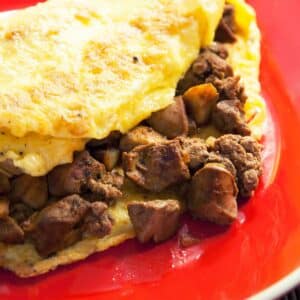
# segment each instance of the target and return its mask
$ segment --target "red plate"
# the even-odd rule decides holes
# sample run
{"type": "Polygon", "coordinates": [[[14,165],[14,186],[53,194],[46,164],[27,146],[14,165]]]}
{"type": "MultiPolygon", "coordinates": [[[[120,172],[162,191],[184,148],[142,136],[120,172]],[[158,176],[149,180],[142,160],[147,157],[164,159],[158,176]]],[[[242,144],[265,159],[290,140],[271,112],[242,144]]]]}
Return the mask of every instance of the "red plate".
{"type": "MultiPolygon", "coordinates": [[[[300,67],[298,55],[300,50],[300,40],[298,36],[298,29],[300,14],[300,2],[296,0],[283,1],[251,0],[258,13],[259,23],[263,33],[261,82],[269,110],[268,131],[266,135],[264,155],[265,161],[264,175],[260,186],[253,198],[241,206],[239,220],[227,230],[207,224],[187,220],[183,221],[183,231],[188,228],[201,238],[201,243],[184,251],[178,248],[176,238],[163,244],[143,246],[134,241],[129,241],[117,247],[91,257],[86,260],[33,279],[18,279],[10,272],[0,271],[0,298],[12,300],[83,299],[89,300],[100,299],[208,299],[239,299],[255,294],[284,277],[300,266],[300,185],[299,181],[300,161],[299,157],[300,149],[299,136],[300,118],[300,67]]],[[[1,10],[13,9],[32,4],[34,0],[1,0],[0,5],[1,10]]]]}

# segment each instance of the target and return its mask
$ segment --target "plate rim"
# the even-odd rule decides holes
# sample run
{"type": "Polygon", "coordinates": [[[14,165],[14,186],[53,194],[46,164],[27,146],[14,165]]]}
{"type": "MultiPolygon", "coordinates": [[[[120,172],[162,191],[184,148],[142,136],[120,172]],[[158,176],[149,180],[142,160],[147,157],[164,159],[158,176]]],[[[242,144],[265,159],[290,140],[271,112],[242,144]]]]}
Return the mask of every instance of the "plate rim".
{"type": "Polygon", "coordinates": [[[250,300],[262,300],[275,299],[279,297],[288,292],[300,284],[300,267],[298,267],[287,275],[282,278],[273,284],[264,289],[258,293],[248,298],[250,300]]]}

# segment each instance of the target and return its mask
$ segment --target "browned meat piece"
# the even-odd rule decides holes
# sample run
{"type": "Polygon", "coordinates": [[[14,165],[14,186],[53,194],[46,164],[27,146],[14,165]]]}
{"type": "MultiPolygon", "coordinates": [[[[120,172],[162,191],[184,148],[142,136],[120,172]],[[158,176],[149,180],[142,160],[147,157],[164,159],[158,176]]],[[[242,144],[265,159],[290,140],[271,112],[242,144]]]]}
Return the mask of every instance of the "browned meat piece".
{"type": "MultiPolygon", "coordinates": [[[[190,88],[197,85],[201,84],[205,82],[204,78],[200,77],[200,78],[193,72],[192,65],[185,74],[183,78],[180,79],[177,85],[176,90],[176,96],[178,96],[182,95],[190,88]]],[[[204,66],[205,68],[205,63],[204,66]]]]}
{"type": "Polygon", "coordinates": [[[127,152],[131,150],[135,147],[140,145],[153,144],[163,142],[165,139],[162,135],[155,131],[150,127],[146,126],[138,126],[130,131],[121,138],[120,145],[120,149],[127,152]]]}
{"type": "Polygon", "coordinates": [[[119,141],[121,137],[121,133],[118,131],[112,131],[109,135],[108,137],[104,138],[99,140],[95,139],[90,140],[87,144],[87,148],[90,149],[97,148],[105,146],[106,147],[113,147],[118,148],[119,144],[119,141]]]}
{"type": "Polygon", "coordinates": [[[124,180],[124,173],[123,169],[119,168],[116,168],[112,170],[112,171],[105,174],[103,176],[101,179],[103,183],[108,184],[110,184],[118,188],[119,190],[123,186],[124,180]]]}
{"type": "Polygon", "coordinates": [[[107,212],[107,206],[105,203],[101,202],[95,202],[90,205],[90,210],[84,220],[83,228],[82,228],[85,237],[92,236],[101,238],[110,233],[112,226],[112,221],[107,212]]]}
{"type": "Polygon", "coordinates": [[[219,97],[218,93],[215,87],[212,84],[208,83],[207,84],[203,84],[192,87],[185,92],[183,96],[184,102],[186,106],[187,110],[189,114],[195,121],[199,125],[203,125],[209,121],[213,107],[214,107],[219,97]]]}
{"type": "Polygon", "coordinates": [[[222,79],[221,80],[213,76],[206,78],[206,82],[210,82],[215,86],[219,93],[219,100],[234,100],[239,99],[243,104],[247,101],[247,96],[245,92],[244,86],[240,84],[240,77],[238,76],[229,77],[222,79]]]}
{"type": "Polygon", "coordinates": [[[227,77],[233,76],[233,70],[225,60],[209,48],[205,48],[201,50],[201,51],[197,59],[193,63],[185,75],[183,79],[181,79],[178,83],[176,95],[181,95],[191,87],[200,84],[205,83],[208,77],[213,78],[223,79],[227,77]]]}
{"type": "Polygon", "coordinates": [[[189,161],[188,166],[192,169],[194,170],[198,168],[204,164],[207,160],[209,156],[205,142],[205,141],[199,138],[182,137],[178,138],[184,152],[185,151],[189,156],[189,161]]]}
{"type": "Polygon", "coordinates": [[[218,102],[213,111],[212,116],[212,121],[216,128],[222,132],[226,133],[230,133],[239,134],[245,136],[251,134],[251,131],[247,124],[245,120],[244,113],[241,102],[238,100],[227,100],[218,102]]]}
{"type": "Polygon", "coordinates": [[[179,223],[179,219],[181,212],[180,203],[176,200],[153,200],[146,202],[138,202],[140,201],[133,202],[128,205],[128,213],[139,241],[143,243],[150,241],[152,238],[154,242],[160,242],[165,240],[169,238],[174,235],[178,227],[179,223]]]}
{"type": "Polygon", "coordinates": [[[138,185],[148,190],[158,192],[172,185],[186,180],[190,178],[189,170],[186,164],[188,157],[185,156],[180,147],[179,141],[172,141],[154,145],[148,145],[138,146],[128,153],[123,153],[123,166],[127,176],[138,185]]]}
{"type": "Polygon", "coordinates": [[[120,189],[123,183],[123,173],[119,170],[112,170],[112,172],[106,172],[104,165],[96,160],[86,151],[84,151],[77,155],[73,163],[60,166],[57,167],[49,173],[48,178],[49,192],[54,196],[64,196],[72,194],[90,193],[95,193],[96,200],[105,200],[109,201],[122,195],[120,189]]]}
{"type": "Polygon", "coordinates": [[[88,189],[92,192],[88,193],[90,192],[84,194],[84,198],[92,202],[95,201],[101,201],[103,200],[109,202],[116,199],[121,197],[122,196],[122,192],[117,188],[110,184],[104,184],[103,182],[94,180],[95,179],[90,179],[87,184],[88,189]]]}
{"type": "Polygon", "coordinates": [[[7,176],[1,173],[0,174],[0,194],[5,194],[9,192],[10,190],[10,184],[9,180],[7,176]]]}
{"type": "Polygon", "coordinates": [[[35,209],[39,209],[43,207],[46,203],[48,199],[48,191],[47,180],[45,176],[41,177],[33,177],[29,175],[24,174],[19,176],[12,180],[11,185],[11,191],[9,195],[10,199],[14,201],[22,201],[29,206],[35,209]]]}
{"type": "Polygon", "coordinates": [[[188,119],[182,97],[175,97],[174,103],[170,105],[166,108],[157,112],[152,113],[151,117],[148,119],[148,123],[157,131],[163,135],[171,139],[179,136],[188,134],[188,119]]]}
{"type": "Polygon", "coordinates": [[[82,233],[80,229],[79,228],[75,228],[66,234],[63,241],[61,246],[58,250],[58,251],[66,248],[73,245],[77,242],[81,240],[82,238],[82,233]]]}
{"type": "Polygon", "coordinates": [[[253,137],[249,136],[245,137],[240,138],[239,142],[241,145],[246,151],[246,152],[250,153],[259,161],[261,161],[261,151],[262,147],[253,137]]]}
{"type": "Polygon", "coordinates": [[[226,46],[220,43],[212,43],[211,45],[204,49],[206,49],[214,53],[223,59],[225,59],[227,58],[229,54],[227,50],[226,46]]]}
{"type": "Polygon", "coordinates": [[[90,156],[90,155],[87,151],[83,151],[77,155],[72,163],[67,164],[55,167],[48,175],[48,179],[49,191],[53,196],[64,196],[72,194],[80,194],[85,187],[87,183],[90,178],[95,179],[100,178],[105,172],[105,166],[90,156]]]}
{"type": "Polygon", "coordinates": [[[208,157],[205,163],[214,163],[221,164],[232,174],[234,178],[236,178],[237,172],[234,165],[233,164],[229,159],[221,155],[214,152],[210,152],[208,157]]]}
{"type": "Polygon", "coordinates": [[[10,217],[6,217],[4,218],[0,218],[0,242],[8,243],[9,244],[22,243],[24,240],[24,233],[23,231],[17,223],[10,217]]]}
{"type": "Polygon", "coordinates": [[[240,184],[241,188],[240,194],[245,197],[247,197],[251,196],[253,192],[256,188],[258,186],[259,180],[259,173],[254,169],[249,169],[242,173],[239,179],[240,184]]]}
{"type": "Polygon", "coordinates": [[[89,209],[89,203],[77,195],[71,195],[60,200],[48,206],[38,213],[34,214],[30,219],[23,223],[23,228],[27,237],[31,239],[40,255],[45,256],[55,252],[63,247],[65,240],[76,225],[80,223],[83,220],[89,209]]]}
{"type": "Polygon", "coordinates": [[[218,224],[225,225],[232,223],[237,217],[238,212],[236,199],[238,192],[234,177],[232,175],[222,164],[215,164],[209,163],[195,173],[192,179],[190,186],[188,204],[189,209],[193,215],[201,219],[211,221],[218,224]]]}
{"type": "Polygon", "coordinates": [[[252,195],[253,192],[256,188],[262,171],[261,162],[261,158],[260,154],[261,150],[261,146],[254,138],[250,137],[243,137],[236,135],[225,135],[215,140],[214,150],[223,156],[231,160],[235,167],[237,171],[238,184],[240,195],[244,197],[248,197],[252,195]]]}
{"type": "Polygon", "coordinates": [[[90,201],[99,201],[103,200],[109,202],[118,198],[122,196],[121,188],[124,182],[124,173],[122,169],[113,169],[112,172],[104,174],[101,179],[102,180],[89,179],[87,183],[87,187],[91,194],[87,195],[90,201]]]}
{"type": "Polygon", "coordinates": [[[10,216],[19,224],[23,223],[26,220],[34,213],[34,210],[23,202],[15,202],[17,203],[11,202],[10,205],[10,216]]]}
{"type": "Polygon", "coordinates": [[[254,138],[250,136],[244,137],[237,135],[227,134],[229,135],[224,135],[215,140],[214,149],[224,156],[229,158],[233,163],[238,171],[241,170],[243,171],[251,168],[256,169],[261,173],[261,146],[254,138]],[[248,160],[245,158],[249,158],[248,160]]]}
{"type": "Polygon", "coordinates": [[[109,147],[105,149],[97,149],[93,151],[92,151],[91,155],[97,160],[101,162],[105,165],[106,169],[106,170],[111,171],[117,164],[119,160],[120,156],[120,150],[116,148],[110,147],[109,147]]]}
{"type": "Polygon", "coordinates": [[[236,30],[235,17],[234,19],[235,14],[235,10],[233,5],[230,4],[226,4],[224,9],[223,16],[220,22],[216,31],[215,38],[216,41],[223,43],[233,43],[237,41],[237,39],[235,35],[236,30]]]}
{"type": "Polygon", "coordinates": [[[9,214],[9,199],[6,197],[0,197],[0,219],[3,218],[7,217],[9,214]]]}
{"type": "Polygon", "coordinates": [[[231,66],[222,58],[208,48],[203,48],[205,49],[202,49],[199,56],[193,64],[192,68],[193,68],[194,75],[195,74],[199,77],[205,78],[209,76],[209,75],[213,75],[218,78],[221,79],[231,76],[233,76],[233,70],[231,66]]]}

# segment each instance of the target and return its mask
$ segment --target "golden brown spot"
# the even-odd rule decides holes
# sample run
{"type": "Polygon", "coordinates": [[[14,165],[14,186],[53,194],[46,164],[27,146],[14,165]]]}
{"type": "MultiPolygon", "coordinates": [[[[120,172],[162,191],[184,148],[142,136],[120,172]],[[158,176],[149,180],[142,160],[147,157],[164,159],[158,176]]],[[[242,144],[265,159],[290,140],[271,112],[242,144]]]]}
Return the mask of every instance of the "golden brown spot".
{"type": "Polygon", "coordinates": [[[90,20],[87,16],[81,15],[77,15],[79,14],[75,15],[75,17],[78,21],[84,25],[89,25],[90,21],[90,20]]]}
{"type": "Polygon", "coordinates": [[[13,31],[7,32],[4,37],[7,40],[12,41],[23,38],[24,36],[24,32],[23,32],[19,30],[15,30],[13,31]]]}

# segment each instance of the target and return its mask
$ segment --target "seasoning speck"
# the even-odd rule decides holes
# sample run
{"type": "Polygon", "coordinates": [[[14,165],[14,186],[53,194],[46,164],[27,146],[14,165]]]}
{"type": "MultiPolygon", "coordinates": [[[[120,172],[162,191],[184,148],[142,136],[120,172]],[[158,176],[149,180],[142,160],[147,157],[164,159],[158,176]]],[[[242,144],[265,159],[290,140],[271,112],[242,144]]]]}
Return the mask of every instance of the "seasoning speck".
{"type": "Polygon", "coordinates": [[[133,63],[138,63],[139,61],[138,57],[137,56],[133,56],[133,63]]]}

